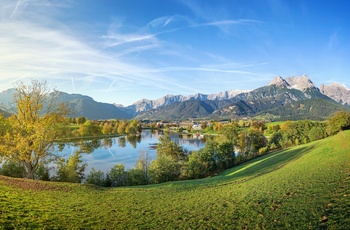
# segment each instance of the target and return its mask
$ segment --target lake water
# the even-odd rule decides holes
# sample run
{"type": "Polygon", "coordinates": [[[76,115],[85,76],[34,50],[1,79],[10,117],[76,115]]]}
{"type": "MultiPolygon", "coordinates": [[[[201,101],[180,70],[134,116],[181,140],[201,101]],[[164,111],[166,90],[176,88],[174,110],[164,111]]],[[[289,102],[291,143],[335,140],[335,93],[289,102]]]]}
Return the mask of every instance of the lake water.
{"type": "MultiPolygon", "coordinates": [[[[159,137],[163,134],[159,133],[153,133],[149,130],[143,130],[140,138],[135,138],[131,139],[126,137],[118,137],[78,141],[70,143],[66,143],[62,150],[58,154],[67,158],[78,150],[82,148],[86,150],[85,152],[91,152],[82,154],[82,161],[87,163],[88,165],[85,171],[86,176],[93,166],[97,170],[105,172],[109,171],[114,165],[120,163],[124,165],[126,169],[134,168],[141,151],[148,152],[149,157],[152,159],[156,158],[156,151],[155,147],[158,142],[159,137]]],[[[170,134],[171,140],[191,151],[198,150],[204,147],[205,143],[205,140],[200,138],[184,135],[181,139],[178,134],[170,134]]]]}

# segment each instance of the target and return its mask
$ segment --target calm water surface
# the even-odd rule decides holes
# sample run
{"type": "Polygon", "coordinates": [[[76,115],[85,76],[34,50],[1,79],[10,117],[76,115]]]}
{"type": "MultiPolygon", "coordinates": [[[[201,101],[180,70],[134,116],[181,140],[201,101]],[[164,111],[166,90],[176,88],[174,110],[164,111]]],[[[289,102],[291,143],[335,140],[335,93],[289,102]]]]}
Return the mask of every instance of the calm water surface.
{"type": "MultiPolygon", "coordinates": [[[[93,166],[97,170],[105,172],[109,171],[114,165],[120,163],[124,165],[126,169],[134,168],[141,151],[148,152],[149,157],[152,159],[156,158],[156,149],[154,148],[157,143],[159,138],[163,134],[157,133],[151,133],[148,129],[141,132],[141,138],[129,139],[126,137],[118,137],[102,139],[86,140],[82,142],[78,142],[66,143],[62,151],[58,154],[67,158],[78,150],[83,146],[89,153],[82,153],[82,160],[88,164],[85,172],[87,175],[93,166]]],[[[196,137],[189,137],[185,134],[181,139],[178,134],[171,134],[170,137],[174,141],[190,151],[197,150],[204,147],[205,141],[196,137]]]]}

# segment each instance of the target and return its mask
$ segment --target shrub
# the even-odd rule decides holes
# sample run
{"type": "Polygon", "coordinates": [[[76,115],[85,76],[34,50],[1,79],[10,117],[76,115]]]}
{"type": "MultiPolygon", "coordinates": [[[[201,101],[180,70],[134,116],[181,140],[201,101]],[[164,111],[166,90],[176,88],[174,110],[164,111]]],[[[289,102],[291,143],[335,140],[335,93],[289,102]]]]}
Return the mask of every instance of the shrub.
{"type": "Polygon", "coordinates": [[[258,155],[263,155],[267,153],[269,149],[267,145],[266,147],[264,147],[260,148],[258,152],[260,154],[258,155]]]}
{"type": "Polygon", "coordinates": [[[19,178],[23,178],[26,177],[26,172],[25,167],[20,164],[20,163],[13,161],[7,161],[6,163],[5,161],[0,169],[0,174],[6,176],[19,178]]]}
{"type": "Polygon", "coordinates": [[[104,173],[100,170],[96,171],[94,167],[93,167],[90,172],[88,176],[86,178],[85,183],[98,185],[99,186],[106,186],[106,179],[105,181],[104,173]]]}

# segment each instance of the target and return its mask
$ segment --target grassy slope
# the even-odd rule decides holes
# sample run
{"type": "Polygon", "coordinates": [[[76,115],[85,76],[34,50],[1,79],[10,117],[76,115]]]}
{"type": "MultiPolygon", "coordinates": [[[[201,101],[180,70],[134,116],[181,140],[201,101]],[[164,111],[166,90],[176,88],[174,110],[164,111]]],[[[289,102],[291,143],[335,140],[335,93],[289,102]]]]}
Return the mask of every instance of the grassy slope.
{"type": "Polygon", "coordinates": [[[38,182],[0,177],[0,226],[7,228],[13,227],[24,228],[72,228],[76,227],[87,228],[124,228],[160,229],[187,228],[205,229],[210,228],[225,229],[229,228],[290,229],[301,229],[329,227],[336,229],[347,229],[350,223],[350,130],[327,139],[268,155],[226,171],[218,176],[200,180],[176,182],[142,187],[107,189],[101,189],[91,186],[62,183],[38,182]]]}

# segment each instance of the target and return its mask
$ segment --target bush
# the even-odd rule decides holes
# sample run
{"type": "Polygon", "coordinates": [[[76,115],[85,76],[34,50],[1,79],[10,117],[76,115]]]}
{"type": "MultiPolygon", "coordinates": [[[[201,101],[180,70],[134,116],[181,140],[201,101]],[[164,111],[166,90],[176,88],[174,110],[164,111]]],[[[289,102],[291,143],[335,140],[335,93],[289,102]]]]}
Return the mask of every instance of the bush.
{"type": "Polygon", "coordinates": [[[146,185],[148,183],[147,180],[145,180],[144,172],[140,169],[131,169],[127,171],[128,186],[129,185],[133,186],[136,185],[146,185]]]}
{"type": "Polygon", "coordinates": [[[11,161],[7,161],[9,162],[5,162],[0,169],[0,174],[6,176],[19,178],[23,178],[26,177],[26,172],[25,167],[20,164],[17,162],[11,161]]]}
{"type": "Polygon", "coordinates": [[[110,171],[108,175],[111,182],[111,186],[115,187],[116,186],[123,186],[127,185],[127,175],[125,171],[125,168],[123,164],[116,164],[110,171]]]}
{"type": "Polygon", "coordinates": [[[93,168],[92,168],[89,175],[86,178],[85,183],[92,184],[100,186],[106,186],[106,181],[104,175],[104,173],[100,170],[97,171],[93,168]]]}
{"type": "Polygon", "coordinates": [[[269,149],[267,145],[266,147],[264,147],[260,148],[258,152],[260,154],[258,155],[263,155],[267,153],[269,149]]]}
{"type": "Polygon", "coordinates": [[[50,179],[50,177],[49,168],[45,167],[44,165],[40,165],[34,175],[34,178],[37,180],[49,181],[50,179]]]}

